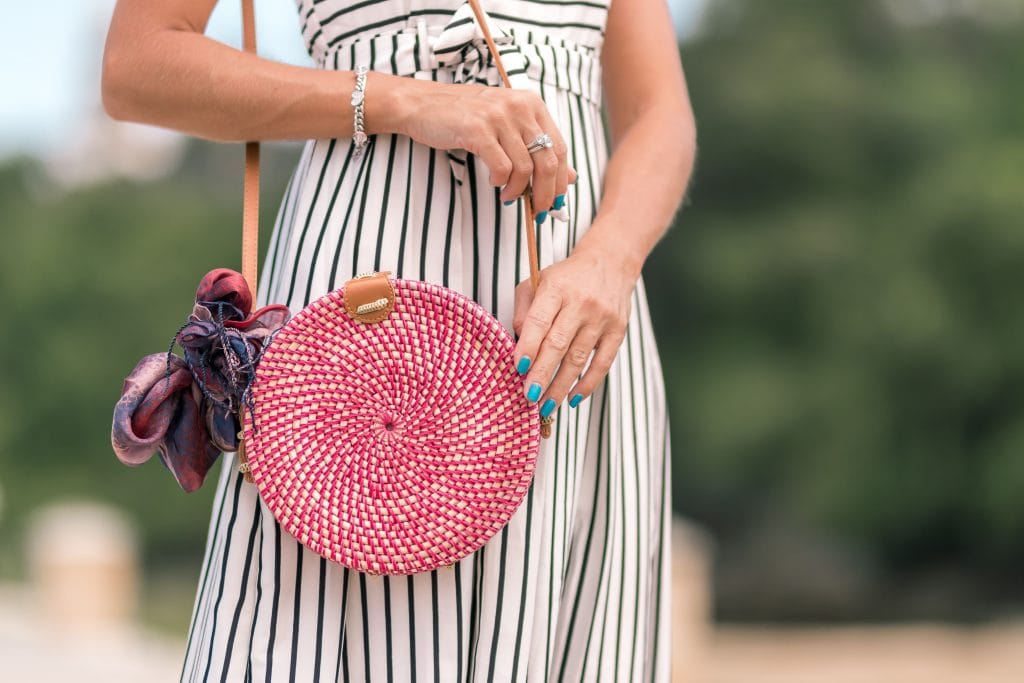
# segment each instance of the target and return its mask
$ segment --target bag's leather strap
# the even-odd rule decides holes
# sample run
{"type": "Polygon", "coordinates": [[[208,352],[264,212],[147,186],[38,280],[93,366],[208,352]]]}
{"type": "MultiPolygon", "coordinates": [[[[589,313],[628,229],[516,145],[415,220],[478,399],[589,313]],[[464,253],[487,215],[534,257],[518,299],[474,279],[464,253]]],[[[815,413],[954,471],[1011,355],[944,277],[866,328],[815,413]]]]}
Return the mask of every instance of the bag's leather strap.
{"type": "MultiPolygon", "coordinates": [[[[243,199],[242,273],[255,298],[257,294],[257,283],[259,199],[259,142],[246,142],[243,199]]],[[[522,196],[524,207],[524,228],[528,254],[531,284],[535,292],[539,282],[539,270],[537,244],[537,231],[528,188],[522,196]]],[[[508,76],[478,0],[468,0],[472,8],[505,87],[511,87],[508,76]]],[[[248,52],[256,52],[255,15],[252,0],[242,0],[243,49],[248,52]]]]}
{"type": "MultiPolygon", "coordinates": [[[[257,270],[259,241],[258,234],[259,212],[259,144],[256,140],[245,144],[245,162],[243,188],[242,274],[254,298],[257,296],[257,270]]],[[[255,53],[256,49],[255,16],[253,0],[242,0],[242,21],[243,47],[245,51],[255,53]]]]}

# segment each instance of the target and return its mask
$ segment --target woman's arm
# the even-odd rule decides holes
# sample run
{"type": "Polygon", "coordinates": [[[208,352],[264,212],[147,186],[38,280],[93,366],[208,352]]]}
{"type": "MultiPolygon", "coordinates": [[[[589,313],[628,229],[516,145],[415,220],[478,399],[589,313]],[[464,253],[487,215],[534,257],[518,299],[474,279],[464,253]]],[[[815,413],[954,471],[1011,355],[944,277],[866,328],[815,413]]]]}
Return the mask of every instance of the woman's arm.
{"type": "Polygon", "coordinates": [[[642,264],[668,228],[688,185],[696,154],[696,128],[680,61],[678,44],[665,0],[616,0],[611,6],[602,58],[604,88],[614,151],[607,166],[598,218],[581,240],[580,246],[590,247],[600,242],[605,250],[622,256],[627,267],[639,277],[642,264]]]}
{"type": "MultiPolygon", "coordinates": [[[[226,141],[351,137],[353,130],[350,96],[355,80],[353,72],[284,65],[206,38],[203,32],[216,0],[118,0],[109,30],[103,62],[102,89],[104,107],[113,118],[163,126],[208,139],[226,141]]],[[[573,173],[566,165],[566,145],[538,94],[469,84],[446,84],[369,72],[364,103],[366,132],[403,134],[437,149],[464,149],[478,156],[489,168],[491,185],[502,187],[501,200],[511,200],[523,193],[530,184],[536,208],[550,207],[555,196],[563,193],[573,173]],[[547,132],[555,139],[555,147],[530,156],[526,145],[541,132],[547,132]]]]}
{"type": "Polygon", "coordinates": [[[514,327],[520,333],[515,358],[528,357],[519,367],[531,366],[526,379],[527,393],[535,382],[543,390],[542,413],[549,412],[571,392],[573,407],[605,377],[624,337],[629,316],[631,297],[645,260],[669,226],[688,185],[696,153],[696,132],[675,37],[665,0],[614,0],[610,7],[602,55],[603,77],[614,148],[606,169],[601,203],[593,223],[568,258],[545,269],[535,299],[524,283],[518,287],[514,327]],[[582,378],[578,377],[593,352],[593,359],[582,378]]]}
{"type": "MultiPolygon", "coordinates": [[[[113,118],[153,124],[212,140],[231,141],[352,136],[352,107],[347,101],[355,80],[353,72],[319,70],[273,62],[213,40],[202,34],[217,0],[119,0],[115,9],[108,34],[103,60],[102,91],[104,107],[113,118]]],[[[381,115],[367,116],[367,124],[381,124],[381,115]]],[[[377,102],[386,83],[377,84],[377,102]]]]}

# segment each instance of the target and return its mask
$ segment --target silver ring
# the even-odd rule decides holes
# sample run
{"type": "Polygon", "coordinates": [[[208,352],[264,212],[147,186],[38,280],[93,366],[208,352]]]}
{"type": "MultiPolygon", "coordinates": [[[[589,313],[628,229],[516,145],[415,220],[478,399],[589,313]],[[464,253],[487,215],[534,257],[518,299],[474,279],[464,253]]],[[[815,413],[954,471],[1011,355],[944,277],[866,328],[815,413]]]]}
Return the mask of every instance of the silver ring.
{"type": "Polygon", "coordinates": [[[527,145],[527,151],[532,154],[543,149],[551,149],[554,145],[553,139],[546,133],[542,133],[527,145]]]}

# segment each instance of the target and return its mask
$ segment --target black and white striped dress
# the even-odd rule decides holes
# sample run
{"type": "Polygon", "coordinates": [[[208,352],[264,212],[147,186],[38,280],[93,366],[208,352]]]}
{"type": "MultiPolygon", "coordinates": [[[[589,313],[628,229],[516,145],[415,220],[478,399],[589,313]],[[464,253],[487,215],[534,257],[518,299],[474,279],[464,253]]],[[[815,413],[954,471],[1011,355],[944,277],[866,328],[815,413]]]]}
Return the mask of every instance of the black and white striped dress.
{"type": "MultiPolygon", "coordinates": [[[[575,409],[559,405],[552,437],[543,442],[533,486],[512,520],[483,547],[450,568],[400,577],[365,575],[326,561],[283,532],[228,453],[222,461],[181,676],[182,681],[668,681],[670,660],[669,441],[662,375],[642,280],[634,292],[627,336],[606,381],[575,409]]],[[[528,275],[519,206],[503,206],[483,164],[467,153],[437,151],[403,136],[377,135],[357,160],[348,139],[312,139],[305,146],[280,207],[262,274],[258,302],[284,302],[295,311],[360,272],[377,269],[454,288],[480,302],[511,328],[514,286],[528,275]]],[[[602,121],[600,52],[609,0],[482,0],[517,86],[540,92],[570,147],[570,162],[580,177],[567,191],[568,222],[549,220],[539,229],[541,266],[566,257],[590,224],[598,205],[608,151],[602,121]]],[[[379,71],[441,82],[499,82],[463,0],[297,0],[304,37],[318,67],[351,70],[364,63],[379,71]]]]}

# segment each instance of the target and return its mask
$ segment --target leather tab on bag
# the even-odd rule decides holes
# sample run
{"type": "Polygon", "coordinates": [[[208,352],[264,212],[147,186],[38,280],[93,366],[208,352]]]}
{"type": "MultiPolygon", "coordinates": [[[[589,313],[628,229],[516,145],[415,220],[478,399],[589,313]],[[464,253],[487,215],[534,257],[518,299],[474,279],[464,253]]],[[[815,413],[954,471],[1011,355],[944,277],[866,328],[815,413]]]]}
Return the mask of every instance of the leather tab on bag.
{"type": "Polygon", "coordinates": [[[363,274],[347,281],[343,289],[343,298],[346,309],[350,316],[363,323],[375,323],[380,322],[387,318],[394,309],[395,301],[395,292],[389,278],[389,270],[375,273],[363,274]]]}

